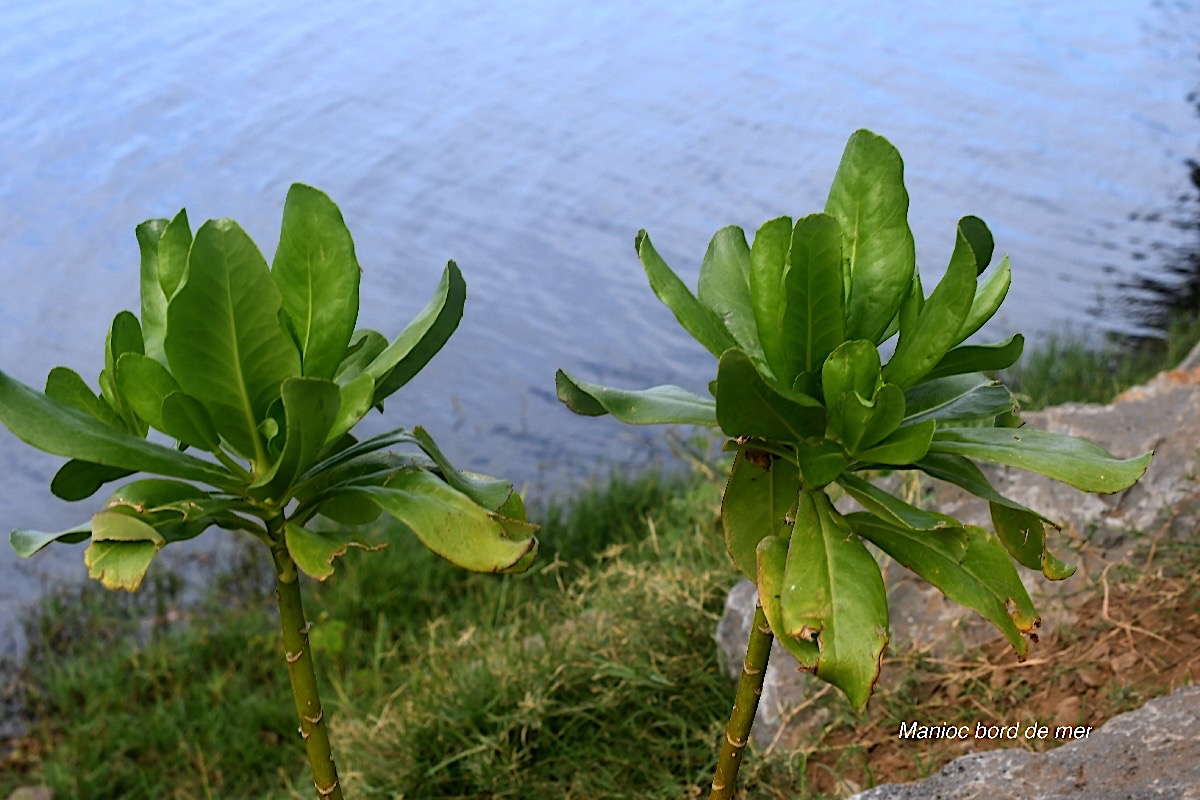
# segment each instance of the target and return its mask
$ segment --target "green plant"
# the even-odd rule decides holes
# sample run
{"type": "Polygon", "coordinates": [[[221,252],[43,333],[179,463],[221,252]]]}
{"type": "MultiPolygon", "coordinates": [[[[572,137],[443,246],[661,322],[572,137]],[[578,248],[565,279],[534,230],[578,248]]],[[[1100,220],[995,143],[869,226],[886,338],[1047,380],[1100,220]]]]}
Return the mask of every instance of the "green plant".
{"type": "Polygon", "coordinates": [[[1039,619],[1011,559],[1059,580],[1074,570],[1046,550],[1045,517],[997,493],[973,458],[1030,470],[1094,493],[1125,490],[1144,473],[1152,454],[1122,461],[1084,439],[1020,428],[1016,404],[1007,388],[982,373],[1011,367],[1023,350],[1020,334],[998,344],[963,344],[997,312],[1012,279],[1006,257],[983,278],[993,254],[993,238],[981,219],[965,216],[958,225],[955,247],[945,274],[927,298],[917,269],[901,160],[891,143],[865,130],[850,137],[822,213],[765,222],[749,246],[741,229],[727,226],[715,235],[702,262],[697,296],[693,296],[640,231],[634,244],[654,291],[687,330],[719,360],[708,398],[671,385],[631,392],[592,384],[558,371],[558,397],[577,414],[614,416],[632,424],[674,423],[719,427],[736,453],[721,507],[727,552],[738,570],[757,583],[759,600],[743,673],[713,782],[712,798],[730,798],[756,708],[773,634],[805,667],[842,690],[855,706],[864,706],[874,689],[888,635],[888,606],[884,583],[868,542],[996,625],[1022,657],[1039,619]],[[994,533],[912,505],[872,484],[872,473],[916,469],[990,501],[994,533]],[[835,484],[864,509],[847,515],[835,509],[829,491],[835,484]],[[894,336],[898,338],[885,364],[880,351],[894,336]]]}
{"type": "Polygon", "coordinates": [[[248,532],[264,542],[273,560],[286,662],[306,750],[320,798],[342,798],[318,692],[297,573],[321,580],[333,573],[333,560],[358,542],[335,526],[308,525],[318,515],[338,523],[363,524],[385,513],[400,521],[429,549],[463,568],[486,572],[522,571],[532,562],[537,546],[520,497],[507,482],[455,471],[426,431],[399,429],[358,442],[349,432],[364,416],[412,378],[443,346],[461,319],[466,286],[455,263],[449,262],[433,299],[391,344],[375,330],[357,330],[360,272],[350,235],[335,204],[320,191],[297,184],[287,194],[278,249],[270,268],[249,236],[232,220],[209,220],[192,236],[186,214],[144,222],[136,230],[141,253],[141,319],[126,310],[116,316],[106,343],[98,397],[77,373],[61,366],[50,371],[44,395],[0,373],[0,423],[35,448],[71,459],[56,473],[50,488],[64,500],[84,500],[108,483],[141,471],[165,477],[136,480],[118,488],[89,522],[62,532],[12,531],[11,544],[25,558],[49,544],[91,541],[84,556],[90,575],[110,589],[137,590],[156,552],[168,544],[192,538],[211,527],[248,532]],[[175,448],[147,440],[150,427],[177,441],[175,448]],[[415,453],[386,452],[394,445],[410,445],[415,453]],[[212,455],[212,460],[190,455],[188,449],[212,455]]]}

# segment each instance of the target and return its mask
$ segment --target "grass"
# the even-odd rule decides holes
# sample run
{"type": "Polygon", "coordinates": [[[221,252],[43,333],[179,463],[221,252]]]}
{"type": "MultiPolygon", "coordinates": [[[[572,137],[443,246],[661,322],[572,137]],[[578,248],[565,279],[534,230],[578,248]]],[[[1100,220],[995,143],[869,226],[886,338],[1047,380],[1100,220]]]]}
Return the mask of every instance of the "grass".
{"type": "MultiPolygon", "coordinates": [[[[717,517],[720,479],[702,470],[688,476],[619,477],[541,513],[543,549],[535,570],[525,576],[477,576],[451,568],[406,537],[378,528],[368,534],[390,545],[381,554],[350,552],[326,584],[305,583],[305,593],[339,765],[351,798],[678,798],[703,796],[733,693],[711,638],[727,589],[737,579],[724,554],[717,517]]],[[[91,584],[50,595],[27,626],[33,649],[23,681],[37,721],[24,739],[0,744],[0,798],[22,783],[46,783],[57,798],[309,798],[312,792],[295,725],[276,629],[270,568],[258,552],[228,565],[203,604],[182,608],[177,582],[160,570],[139,594],[109,593],[91,584]]],[[[999,640],[947,660],[916,652],[891,652],[879,692],[864,715],[851,713],[841,696],[827,690],[794,715],[773,749],[751,751],[743,771],[743,799],[836,797],[883,780],[908,780],[928,774],[962,751],[955,743],[898,741],[897,726],[907,719],[1013,719],[1037,713],[1052,716],[1072,696],[1084,703],[1063,711],[1090,725],[1198,676],[1180,667],[1169,644],[1137,632],[1170,629],[1174,641],[1200,642],[1200,598],[1186,578],[1200,568],[1198,548],[1164,542],[1143,564],[1109,571],[1085,607],[1087,624],[1054,635],[1022,666],[999,640]]],[[[1074,399],[1101,401],[1167,365],[1140,351],[1088,353],[1077,343],[1051,343],[1030,355],[1015,380],[1031,406],[1057,401],[1064,390],[1074,399]]],[[[1188,350],[1198,328],[1181,326],[1154,358],[1175,358],[1188,350]]]]}

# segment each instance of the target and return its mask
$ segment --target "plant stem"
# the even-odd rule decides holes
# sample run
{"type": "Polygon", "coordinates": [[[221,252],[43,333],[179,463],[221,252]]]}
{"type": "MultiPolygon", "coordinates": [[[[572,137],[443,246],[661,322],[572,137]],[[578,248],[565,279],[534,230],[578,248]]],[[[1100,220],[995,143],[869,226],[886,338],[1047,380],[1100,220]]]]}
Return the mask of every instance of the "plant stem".
{"type": "Polygon", "coordinates": [[[273,553],[277,575],[277,595],[286,662],[300,727],[319,800],[344,800],[330,745],[308,640],[309,625],[304,615],[297,570],[278,532],[284,521],[279,517],[267,523],[274,542],[273,553]]]}
{"type": "Polygon", "coordinates": [[[733,709],[727,727],[712,785],[710,800],[728,800],[733,797],[744,750],[748,740],[761,695],[768,659],[774,638],[760,604],[756,603],[756,611],[752,624],[742,674],[739,681],[733,709]]]}

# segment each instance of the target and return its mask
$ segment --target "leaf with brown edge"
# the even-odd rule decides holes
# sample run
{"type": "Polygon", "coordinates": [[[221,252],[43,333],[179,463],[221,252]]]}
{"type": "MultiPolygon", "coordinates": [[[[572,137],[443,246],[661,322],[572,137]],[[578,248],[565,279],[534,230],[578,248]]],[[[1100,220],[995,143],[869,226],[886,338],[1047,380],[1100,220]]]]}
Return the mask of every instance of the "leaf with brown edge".
{"type": "Polygon", "coordinates": [[[342,530],[312,530],[290,522],[284,525],[285,543],[289,553],[299,569],[307,575],[319,581],[324,580],[334,573],[333,560],[345,554],[351,546],[368,551],[376,551],[386,547],[386,543],[371,546],[354,540],[350,534],[342,530]]]}

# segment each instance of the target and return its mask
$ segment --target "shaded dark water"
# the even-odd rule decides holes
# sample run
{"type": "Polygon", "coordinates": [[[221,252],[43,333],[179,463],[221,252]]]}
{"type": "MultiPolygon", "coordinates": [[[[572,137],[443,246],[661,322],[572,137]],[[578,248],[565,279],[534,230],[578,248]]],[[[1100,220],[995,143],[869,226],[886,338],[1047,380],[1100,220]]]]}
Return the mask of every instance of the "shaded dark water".
{"type": "MultiPolygon", "coordinates": [[[[713,2],[652,9],[625,0],[574,7],[546,2],[287,3],[253,11],[229,0],[203,4],[41,3],[0,8],[0,368],[38,387],[51,367],[64,363],[94,380],[106,328],[116,311],[137,305],[135,223],[187,207],[194,222],[225,215],[239,220],[270,256],[287,185],[296,179],[324,188],[342,206],[365,271],[361,324],[395,335],[431,294],[447,258],[458,260],[470,288],[465,319],[450,346],[368,428],[423,423],[462,465],[531,482],[540,495],[610,463],[640,463],[663,451],[662,435],[571,416],[553,400],[553,369],[565,366],[586,378],[632,386],[671,381],[702,391],[712,362],[650,294],[632,249],[633,234],[645,226],[668,261],[691,283],[711,232],[732,222],[751,230],[768,217],[819,210],[846,136],[861,126],[887,135],[905,155],[919,261],[934,276],[949,256],[957,217],[973,212],[987,220],[1014,267],[1014,284],[1005,312],[984,335],[1075,330],[1145,332],[1132,300],[1195,281],[1197,131],[1197,13],[1190,4],[1111,1],[1079,7],[1048,2],[823,4],[713,2]]],[[[0,433],[0,528],[64,526],[88,516],[91,506],[59,503],[45,489],[58,461],[31,451],[0,433]]],[[[79,549],[45,554],[25,565],[0,546],[0,623],[49,576],[82,574],[79,549]]]]}

